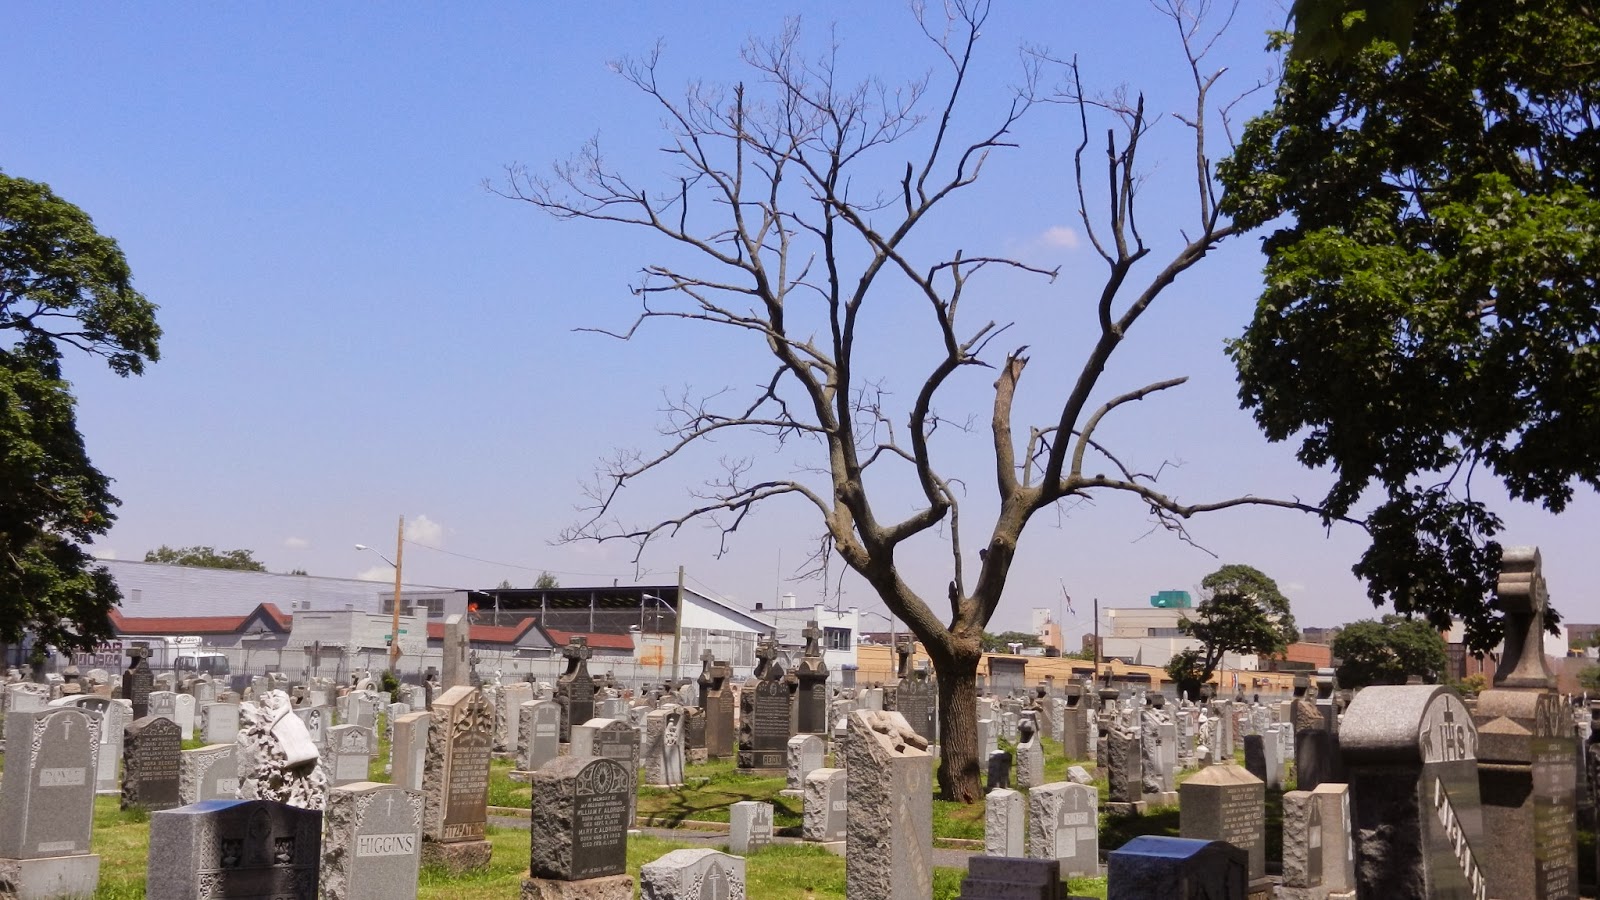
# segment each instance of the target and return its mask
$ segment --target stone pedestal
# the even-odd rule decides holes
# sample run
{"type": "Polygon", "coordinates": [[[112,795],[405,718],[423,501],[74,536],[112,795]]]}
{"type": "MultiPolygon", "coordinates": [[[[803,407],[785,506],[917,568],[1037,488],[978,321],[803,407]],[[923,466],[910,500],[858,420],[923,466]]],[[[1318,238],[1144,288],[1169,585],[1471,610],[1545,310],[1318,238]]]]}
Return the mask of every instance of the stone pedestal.
{"type": "Polygon", "coordinates": [[[492,855],[492,844],[486,840],[445,843],[425,840],[422,844],[421,859],[422,866],[435,865],[443,867],[452,875],[459,875],[487,869],[492,855]]]}
{"type": "Polygon", "coordinates": [[[0,900],[45,900],[93,896],[97,888],[100,858],[96,853],[72,856],[51,857],[24,860],[0,859],[0,900]]]}
{"type": "Polygon", "coordinates": [[[529,877],[523,877],[520,893],[521,900],[633,900],[633,876],[623,874],[578,881],[569,881],[529,877]]]}

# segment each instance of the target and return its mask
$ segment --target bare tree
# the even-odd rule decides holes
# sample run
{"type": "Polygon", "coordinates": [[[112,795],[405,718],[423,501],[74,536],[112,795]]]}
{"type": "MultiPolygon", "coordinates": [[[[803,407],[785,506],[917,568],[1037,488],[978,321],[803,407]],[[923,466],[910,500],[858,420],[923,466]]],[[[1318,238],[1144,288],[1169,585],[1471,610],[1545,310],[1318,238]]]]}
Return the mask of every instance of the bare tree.
{"type": "Polygon", "coordinates": [[[817,509],[824,527],[819,558],[835,554],[866,581],[926,647],[938,675],[942,748],[938,772],[942,797],[969,802],[981,798],[974,714],[981,634],[1001,601],[1020,535],[1035,513],[1100,492],[1129,495],[1146,506],[1156,522],[1183,535],[1183,520],[1197,513],[1257,503],[1309,510],[1298,502],[1242,497],[1186,505],[1156,488],[1154,476],[1134,471],[1095,437],[1106,417],[1186,379],[1174,378],[1134,387],[1091,407],[1107,363],[1148,308],[1178,278],[1234,230],[1218,213],[1206,131],[1209,94],[1219,74],[1202,69],[1212,32],[1202,32],[1195,11],[1174,0],[1161,7],[1176,24],[1194,81],[1195,106],[1181,117],[1193,131],[1198,215],[1175,255],[1136,284],[1133,277],[1149,253],[1136,219],[1137,153],[1150,125],[1141,96],[1124,102],[1086,97],[1073,64],[1025,53],[1020,88],[985,128],[962,137],[955,116],[967,94],[977,37],[990,11],[987,0],[951,0],[941,21],[917,13],[942,73],[893,89],[875,81],[841,85],[832,54],[811,62],[802,55],[797,26],[743,51],[762,98],[737,85],[725,91],[694,84],[681,99],[669,96],[657,80],[657,56],[618,64],[617,71],[665,111],[667,146],[683,173],[666,192],[648,191],[608,165],[596,141],[543,177],[514,166],[500,192],[562,218],[622,223],[660,234],[698,263],[648,265],[636,293],[644,308],[631,328],[614,336],[630,340],[645,321],[665,318],[705,323],[763,343],[774,363],[751,396],[682,397],[669,405],[665,447],[654,453],[621,452],[601,466],[587,518],[563,534],[566,539],[646,543],[692,522],[711,522],[728,538],[754,507],[774,498],[799,498],[817,509]],[[1098,337],[1065,396],[1050,402],[1053,420],[1020,429],[1012,410],[1029,357],[1021,346],[990,362],[989,349],[1007,326],[957,318],[980,271],[1006,269],[1052,278],[1057,274],[1011,257],[950,252],[937,256],[911,237],[952,197],[976,184],[995,151],[1014,146],[1013,128],[1041,100],[1063,101],[1076,111],[1083,137],[1074,156],[1082,221],[1108,270],[1098,300],[1098,337]],[[936,412],[936,399],[970,366],[996,370],[990,419],[996,511],[974,560],[963,540],[962,502],[967,485],[937,466],[931,438],[938,427],[965,426],[936,412]],[[640,526],[624,525],[615,512],[623,488],[709,439],[745,431],[816,451],[815,461],[800,471],[771,474],[772,458],[729,460],[682,514],[640,526]],[[902,409],[857,351],[864,310],[873,299],[908,287],[936,328],[943,346],[902,409]],[[902,579],[896,556],[911,538],[929,533],[948,541],[952,570],[943,614],[902,579]],[[920,496],[905,516],[886,520],[884,494],[868,488],[885,473],[911,478],[920,496]],[[1049,96],[1037,88],[1042,70],[1064,64],[1068,88],[1049,96]],[[1091,121],[1109,118],[1103,161],[1091,162],[1091,121]],[[1102,208],[1091,211],[1092,182],[1110,187],[1102,208]],[[861,187],[876,180],[888,186],[874,194],[861,187]]]}

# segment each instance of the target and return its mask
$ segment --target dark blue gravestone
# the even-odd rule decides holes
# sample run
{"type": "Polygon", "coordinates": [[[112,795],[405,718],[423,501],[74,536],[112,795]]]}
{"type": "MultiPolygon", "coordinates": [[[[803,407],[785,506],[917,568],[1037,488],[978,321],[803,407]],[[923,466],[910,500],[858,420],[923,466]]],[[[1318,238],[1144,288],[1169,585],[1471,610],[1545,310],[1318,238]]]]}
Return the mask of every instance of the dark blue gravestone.
{"type": "Polygon", "coordinates": [[[1248,884],[1248,856],[1245,851],[1225,842],[1146,835],[1134,838],[1108,855],[1108,900],[1147,900],[1152,897],[1167,900],[1245,900],[1248,884]]]}

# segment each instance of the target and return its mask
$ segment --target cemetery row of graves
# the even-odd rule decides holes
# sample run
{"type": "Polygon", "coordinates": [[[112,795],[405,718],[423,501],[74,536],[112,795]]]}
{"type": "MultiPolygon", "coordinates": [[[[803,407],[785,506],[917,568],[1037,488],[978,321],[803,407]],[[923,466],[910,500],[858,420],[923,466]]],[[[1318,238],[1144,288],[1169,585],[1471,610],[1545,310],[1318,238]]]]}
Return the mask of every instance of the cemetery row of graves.
{"type": "Polygon", "coordinates": [[[39,681],[13,670],[0,688],[5,743],[0,782],[0,898],[131,897],[196,900],[520,897],[530,900],[786,897],[905,898],[1436,898],[1575,898],[1592,879],[1594,791],[1600,772],[1600,711],[1556,693],[1540,645],[1544,589],[1536,552],[1508,553],[1499,590],[1507,637],[1494,687],[1467,701],[1446,686],[1415,684],[1342,691],[1328,679],[1299,678],[1292,701],[1178,698],[1088,682],[978,699],[978,741],[987,787],[983,805],[936,803],[937,686],[902,644],[896,678],[847,690],[830,687],[815,626],[797,663],[785,668],[773,640],[762,643],[754,676],[738,685],[728,664],[707,656],[698,681],[626,688],[590,671],[583,637],[565,647],[566,671],[554,683],[482,681],[467,660],[464,625],[448,627],[443,673],[388,694],[363,675],[350,685],[258,675],[237,693],[207,679],[154,674],[137,646],[117,684],[102,670],[39,681]]]}

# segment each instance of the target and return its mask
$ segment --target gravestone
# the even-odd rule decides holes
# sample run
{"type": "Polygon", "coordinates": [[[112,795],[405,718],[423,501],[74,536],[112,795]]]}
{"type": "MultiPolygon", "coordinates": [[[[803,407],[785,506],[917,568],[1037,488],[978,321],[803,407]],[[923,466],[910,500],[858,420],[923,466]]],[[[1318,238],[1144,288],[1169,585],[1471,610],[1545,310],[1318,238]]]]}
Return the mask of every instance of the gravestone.
{"type": "Polygon", "coordinates": [[[356,725],[339,725],[329,729],[329,736],[324,756],[330,786],[336,786],[367,781],[371,760],[371,749],[376,740],[371,729],[356,725]]]}
{"type": "Polygon", "coordinates": [[[0,785],[0,885],[8,886],[10,892],[21,898],[86,897],[94,895],[98,879],[99,857],[90,853],[101,720],[97,713],[71,705],[53,708],[7,712],[4,722],[8,769],[0,785]]]}
{"type": "Polygon", "coordinates": [[[122,678],[121,696],[132,703],[132,718],[136,720],[148,716],[149,696],[153,690],[153,674],[148,662],[150,652],[147,644],[136,643],[125,651],[130,660],[129,666],[124,672],[122,678]]]}
{"type": "Polygon", "coordinates": [[[790,701],[783,668],[777,661],[777,648],[774,638],[766,637],[758,644],[757,654],[758,664],[754,676],[746,684],[741,697],[740,741],[736,767],[744,772],[774,775],[785,772],[787,743],[791,736],[790,701]]]}
{"type": "Polygon", "coordinates": [[[121,795],[120,769],[126,725],[131,721],[130,706],[126,701],[87,698],[79,703],[80,708],[93,709],[90,701],[97,701],[96,705],[101,704],[100,748],[97,761],[96,794],[121,795]]]}
{"type": "Polygon", "coordinates": [[[484,838],[493,723],[493,713],[481,690],[466,686],[449,687],[434,703],[429,727],[423,789],[425,799],[423,864],[437,862],[454,873],[481,870],[489,864],[491,846],[484,838]]]}
{"type": "Polygon", "coordinates": [[[914,731],[899,713],[859,710],[851,714],[844,750],[847,770],[848,815],[846,861],[846,895],[894,900],[925,900],[932,894],[932,760],[927,741],[914,731]]]}
{"type": "MultiPolygon", "coordinates": [[[[911,667],[906,676],[901,678],[895,688],[893,704],[894,710],[900,712],[915,731],[931,743],[937,738],[937,688],[928,671],[920,668],[911,667]]],[[[907,655],[907,665],[911,666],[907,655]]]]}
{"type": "Polygon", "coordinates": [[[293,713],[300,718],[305,727],[309,739],[320,748],[326,744],[327,734],[327,729],[331,727],[332,712],[330,708],[319,706],[295,708],[293,713]]]}
{"type": "Polygon", "coordinates": [[[1516,547],[1504,549],[1496,597],[1505,625],[1504,644],[1492,687],[1479,695],[1473,716],[1478,736],[1478,774],[1484,833],[1493,839],[1478,846],[1490,896],[1507,899],[1576,900],[1578,887],[1576,845],[1577,746],[1573,739],[1571,715],[1555,690],[1557,682],[1546,661],[1543,644],[1548,595],[1538,548],[1516,547]]]}
{"type": "Polygon", "coordinates": [[[970,856],[958,900],[1056,900],[1062,896],[1063,887],[1060,868],[1055,860],[1031,859],[1014,857],[970,856]]]}
{"type": "Polygon", "coordinates": [[[1063,751],[1067,758],[1073,760],[1085,760],[1091,757],[1090,729],[1088,719],[1088,709],[1084,702],[1084,688],[1078,684],[1067,684],[1066,689],[1065,705],[1061,717],[1061,724],[1063,751]]]}
{"type": "Polygon", "coordinates": [[[1310,791],[1290,791],[1282,795],[1283,828],[1282,837],[1282,884],[1275,900],[1323,900],[1327,892],[1323,887],[1324,829],[1319,806],[1310,791]]]}
{"type": "Polygon", "coordinates": [[[804,783],[802,836],[805,840],[819,842],[845,841],[847,821],[847,779],[845,770],[819,767],[807,773],[804,783]]]}
{"type": "Polygon", "coordinates": [[[511,754],[516,754],[522,730],[520,721],[524,711],[524,704],[533,702],[533,686],[525,682],[518,682],[504,685],[501,689],[501,695],[497,711],[497,719],[496,748],[511,754]]]}
{"type": "Polygon", "coordinates": [[[151,814],[146,893],[147,900],[227,900],[231,898],[271,898],[275,900],[317,900],[322,813],[268,800],[212,800],[151,814]]]}
{"type": "Polygon", "coordinates": [[[181,751],[179,792],[181,804],[186,805],[207,800],[237,800],[239,783],[236,756],[237,745],[231,743],[205,746],[197,749],[181,751]]]}
{"type": "Polygon", "coordinates": [[[986,856],[1021,857],[1024,853],[1026,798],[1018,791],[1002,788],[997,788],[988,792],[985,799],[985,852],[986,856]]]}
{"type": "Polygon", "coordinates": [[[1044,783],[1044,753],[1039,741],[1036,722],[1033,718],[1024,716],[1019,726],[1019,732],[1021,739],[1017,745],[1015,759],[1015,780],[1018,788],[1032,788],[1044,783]]]}
{"type": "Polygon", "coordinates": [[[1355,851],[1348,784],[1324,782],[1311,791],[1312,802],[1318,807],[1318,819],[1322,824],[1322,889],[1336,895],[1353,892],[1355,887],[1355,851]]]}
{"type": "Polygon", "coordinates": [[[1207,841],[1224,841],[1247,852],[1251,881],[1265,878],[1265,787],[1262,781],[1240,766],[1223,764],[1204,767],[1180,786],[1180,837],[1207,841]]]}
{"type": "Polygon", "coordinates": [[[469,658],[470,646],[470,623],[466,616],[461,614],[452,614],[445,618],[442,643],[441,664],[442,671],[440,685],[445,690],[460,686],[470,686],[471,675],[469,658]]]}
{"type": "Polygon", "coordinates": [[[773,833],[773,807],[771,803],[759,801],[739,801],[730,805],[730,851],[743,857],[772,843],[773,833]]]}
{"type": "Polygon", "coordinates": [[[823,631],[815,620],[808,622],[802,632],[805,644],[801,659],[796,663],[792,673],[798,683],[795,699],[796,711],[796,733],[819,735],[829,733],[829,721],[828,670],[821,645],[823,631]]]}
{"type": "Polygon", "coordinates": [[[518,741],[519,749],[518,771],[529,772],[536,770],[559,756],[560,742],[561,710],[557,702],[546,700],[535,700],[524,704],[518,723],[523,735],[518,741]]]}
{"type": "Polygon", "coordinates": [[[431,715],[427,712],[414,712],[398,717],[394,722],[394,733],[391,743],[391,778],[393,783],[403,788],[419,791],[423,788],[431,715]]]}
{"type": "Polygon", "coordinates": [[[1150,900],[1155,897],[1175,900],[1245,900],[1249,886],[1247,853],[1227,842],[1145,835],[1136,837],[1108,854],[1108,900],[1150,900]]]}
{"type": "Polygon", "coordinates": [[[181,805],[180,787],[181,773],[180,758],[181,738],[178,726],[169,719],[148,716],[130,723],[124,734],[124,766],[121,799],[121,809],[141,808],[148,810],[164,810],[181,805]]]}
{"type": "Polygon", "coordinates": [[[822,739],[812,734],[798,734],[787,743],[787,780],[785,793],[797,795],[802,791],[807,777],[812,771],[822,767],[825,759],[826,747],[822,739]]]}
{"type": "Polygon", "coordinates": [[[684,782],[685,748],[684,709],[674,703],[650,712],[646,717],[643,763],[646,783],[655,786],[681,786],[684,782]]]}
{"type": "Polygon", "coordinates": [[[1057,782],[1036,787],[1029,792],[1028,857],[1059,860],[1062,875],[1068,877],[1079,876],[1096,877],[1099,873],[1098,794],[1094,788],[1067,782],[1057,782]]]}
{"type": "Polygon", "coordinates": [[[186,741],[193,739],[194,735],[197,716],[195,698],[189,694],[176,694],[174,701],[174,710],[175,722],[179,725],[181,737],[186,741]]]}
{"type": "Polygon", "coordinates": [[[634,774],[616,760],[600,757],[557,759],[533,774],[529,878],[523,883],[524,898],[563,896],[561,888],[537,882],[600,882],[585,885],[583,897],[631,899],[632,879],[625,874],[630,802],[635,790],[634,774]]]}
{"type": "Polygon", "coordinates": [[[236,740],[239,726],[240,708],[238,703],[216,702],[200,706],[200,722],[203,739],[207,744],[230,743],[236,740]]]}
{"type": "Polygon", "coordinates": [[[742,900],[745,896],[745,860],[709,848],[674,850],[640,868],[641,900],[742,900]]]}
{"type": "Polygon", "coordinates": [[[322,859],[322,900],[415,900],[420,859],[424,803],[421,793],[393,785],[362,781],[335,787],[329,791],[322,859]]]}
{"type": "Polygon", "coordinates": [[[177,694],[171,691],[153,690],[149,694],[147,700],[148,715],[155,717],[167,718],[177,724],[176,703],[177,694]]]}
{"type": "Polygon", "coordinates": [[[1479,857],[1486,840],[1479,798],[1477,736],[1468,711],[1453,691],[1440,685],[1370,686],[1358,692],[1345,713],[1340,729],[1340,745],[1349,783],[1355,840],[1358,895],[1407,900],[1482,900],[1490,895],[1479,857]]]}
{"type": "Polygon", "coordinates": [[[1108,803],[1120,804],[1121,811],[1141,811],[1143,802],[1142,753],[1142,737],[1139,729],[1127,727],[1121,722],[1114,719],[1110,724],[1106,736],[1106,765],[1109,789],[1108,803]]]}
{"type": "Polygon", "coordinates": [[[991,790],[1002,788],[1009,789],[1011,785],[1012,755],[1004,750],[994,750],[988,754],[986,772],[986,789],[991,790]]]}
{"type": "Polygon", "coordinates": [[[585,636],[573,635],[562,651],[567,665],[565,672],[557,678],[555,700],[560,710],[560,742],[567,743],[571,741],[571,726],[582,724],[595,717],[594,698],[594,682],[588,671],[587,662],[592,654],[585,636]]]}

